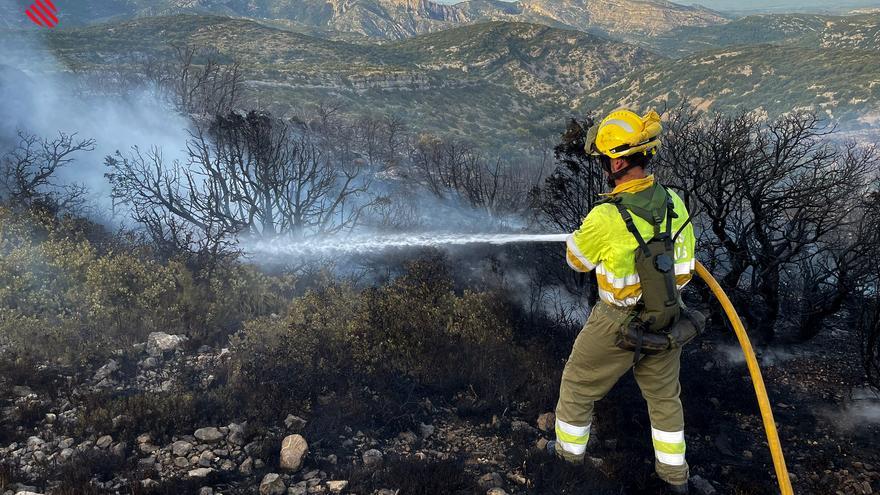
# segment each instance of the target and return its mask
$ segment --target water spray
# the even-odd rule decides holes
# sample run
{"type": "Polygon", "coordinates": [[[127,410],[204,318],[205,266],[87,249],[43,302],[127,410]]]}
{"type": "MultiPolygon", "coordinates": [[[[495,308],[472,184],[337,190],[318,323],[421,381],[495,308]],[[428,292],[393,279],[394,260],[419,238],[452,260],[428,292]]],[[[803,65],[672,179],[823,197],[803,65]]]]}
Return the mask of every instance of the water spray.
{"type": "Polygon", "coordinates": [[[299,242],[279,239],[244,242],[243,246],[250,254],[289,257],[305,257],[323,255],[379,252],[392,249],[423,248],[433,248],[479,244],[498,245],[511,244],[564,242],[568,234],[451,234],[419,233],[413,234],[355,236],[335,236],[299,242]]]}

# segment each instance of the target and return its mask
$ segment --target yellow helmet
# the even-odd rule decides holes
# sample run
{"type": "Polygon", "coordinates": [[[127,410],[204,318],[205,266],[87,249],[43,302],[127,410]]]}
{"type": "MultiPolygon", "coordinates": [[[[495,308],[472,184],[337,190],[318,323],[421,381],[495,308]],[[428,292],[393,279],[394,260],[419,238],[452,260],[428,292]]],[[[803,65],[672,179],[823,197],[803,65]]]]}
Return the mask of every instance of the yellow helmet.
{"type": "Polygon", "coordinates": [[[653,109],[642,117],[627,109],[619,109],[612,112],[589,132],[595,136],[588,136],[586,152],[594,154],[602,154],[614,158],[631,155],[639,152],[648,153],[655,153],[660,146],[659,136],[662,130],[659,116],[653,109]]]}

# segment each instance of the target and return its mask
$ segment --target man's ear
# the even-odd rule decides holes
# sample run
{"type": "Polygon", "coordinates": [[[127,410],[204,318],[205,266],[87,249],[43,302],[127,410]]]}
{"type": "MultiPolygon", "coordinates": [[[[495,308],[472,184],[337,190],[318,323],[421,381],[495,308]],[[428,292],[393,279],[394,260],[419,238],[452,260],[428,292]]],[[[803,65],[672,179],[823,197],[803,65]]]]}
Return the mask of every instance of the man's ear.
{"type": "Polygon", "coordinates": [[[624,159],[618,158],[614,158],[612,159],[611,160],[611,167],[612,173],[616,173],[617,172],[625,167],[626,167],[627,163],[624,159]]]}

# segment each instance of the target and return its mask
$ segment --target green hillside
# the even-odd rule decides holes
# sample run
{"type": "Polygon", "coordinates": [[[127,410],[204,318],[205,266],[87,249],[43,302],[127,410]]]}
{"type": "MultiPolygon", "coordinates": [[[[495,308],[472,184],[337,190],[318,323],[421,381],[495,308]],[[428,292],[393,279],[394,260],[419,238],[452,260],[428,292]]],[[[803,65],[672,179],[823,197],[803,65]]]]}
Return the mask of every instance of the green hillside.
{"type": "Polygon", "coordinates": [[[661,53],[671,56],[684,56],[707,50],[736,45],[775,44],[787,44],[805,47],[848,48],[853,49],[880,50],[880,13],[843,16],[800,14],[780,14],[748,16],[728,23],[703,27],[687,26],[678,27],[664,34],[644,40],[643,44],[661,53]]]}
{"type": "Polygon", "coordinates": [[[786,45],[758,45],[729,47],[658,64],[647,71],[637,71],[600,90],[586,93],[578,102],[578,108],[586,111],[592,109],[608,109],[618,106],[653,107],[675,106],[684,100],[701,108],[723,111],[762,110],[772,117],[794,110],[812,110],[854,126],[876,124],[880,119],[880,72],[880,52],[839,48],[808,48],[786,45]]]}
{"type": "Polygon", "coordinates": [[[472,25],[395,42],[360,44],[328,40],[274,28],[249,20],[185,15],[151,18],[45,33],[48,46],[69,67],[79,69],[118,67],[138,70],[133,61],[143,55],[168,58],[173,44],[187,44],[215,48],[222,60],[241,60],[252,99],[280,113],[321,99],[337,99],[354,113],[395,113],[424,130],[466,137],[490,146],[514,143],[531,144],[539,137],[557,133],[575,96],[594,90],[622,76],[637,64],[659,59],[646,50],[578,32],[528,24],[499,22],[472,25]]]}

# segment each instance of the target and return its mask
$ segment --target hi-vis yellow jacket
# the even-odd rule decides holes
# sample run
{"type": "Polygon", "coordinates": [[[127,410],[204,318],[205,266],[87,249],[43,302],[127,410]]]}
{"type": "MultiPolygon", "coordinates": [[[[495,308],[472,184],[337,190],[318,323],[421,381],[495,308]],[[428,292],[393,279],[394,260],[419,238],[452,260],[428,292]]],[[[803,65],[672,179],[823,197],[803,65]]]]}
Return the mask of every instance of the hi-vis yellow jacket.
{"type": "MultiPolygon", "coordinates": [[[[604,203],[592,208],[580,228],[568,237],[566,258],[570,267],[579,272],[586,272],[595,269],[601,299],[612,306],[633,307],[641,297],[641,285],[635,266],[635,252],[638,247],[637,241],[628,230],[616,206],[609,203],[604,203]]],[[[675,245],[675,272],[679,289],[689,282],[695,268],[695,237],[692,224],[688,223],[677,239],[675,245]]],[[[655,181],[652,175],[642,179],[632,180],[617,186],[609,195],[613,196],[625,192],[635,193],[652,187],[655,181]]],[[[679,196],[670,190],[677,218],[673,219],[672,233],[678,232],[689,216],[684,203],[679,196]]],[[[654,236],[653,227],[646,221],[636,215],[632,215],[636,227],[646,241],[654,236]]],[[[666,230],[665,219],[660,231],[666,230]]]]}

